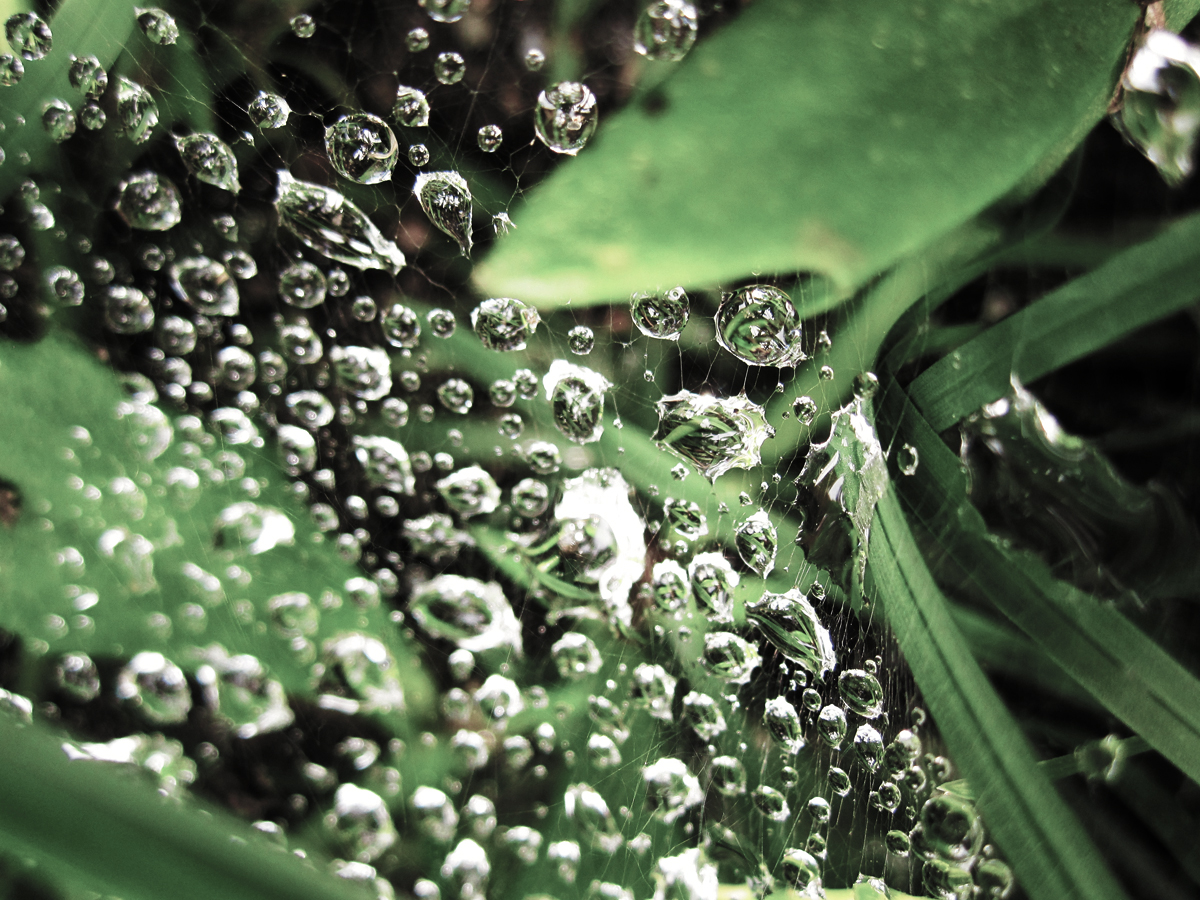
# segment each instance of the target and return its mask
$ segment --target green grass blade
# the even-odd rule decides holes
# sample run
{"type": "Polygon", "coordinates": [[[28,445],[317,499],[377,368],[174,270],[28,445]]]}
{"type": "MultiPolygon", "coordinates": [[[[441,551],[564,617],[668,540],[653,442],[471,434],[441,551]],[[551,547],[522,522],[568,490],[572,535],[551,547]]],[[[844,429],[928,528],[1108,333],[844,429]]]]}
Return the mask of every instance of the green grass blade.
{"type": "Polygon", "coordinates": [[[34,725],[19,726],[10,716],[2,716],[0,726],[0,848],[35,861],[81,891],[113,895],[132,900],[213,900],[264,900],[285,897],[295,900],[363,900],[361,890],[322,872],[270,844],[246,826],[222,812],[190,808],[160,797],[147,781],[107,763],[69,761],[54,738],[34,725]]]}
{"type": "Polygon", "coordinates": [[[937,432],[945,429],[970,412],[1006,393],[1013,373],[1025,384],[1092,352],[1149,323],[1184,308],[1200,297],[1200,214],[1180,220],[1150,240],[1130,248],[1093,271],[1069,283],[989,329],[925,371],[910,386],[911,398],[937,432]]]}
{"type": "Polygon", "coordinates": [[[916,475],[898,482],[909,511],[932,532],[945,551],[992,604],[1024,632],[1042,651],[1114,714],[1191,777],[1200,780],[1200,682],[1114,607],[1053,578],[1043,563],[1030,554],[1004,548],[987,537],[977,513],[967,503],[959,461],[914,408],[894,389],[883,399],[881,420],[899,422],[899,433],[919,451],[920,463],[916,475]]]}
{"type": "Polygon", "coordinates": [[[655,287],[711,285],[757,272],[809,271],[828,276],[842,288],[853,288],[1003,199],[1042,183],[1104,114],[1139,12],[1124,0],[1005,1],[967,7],[951,2],[929,3],[920,17],[904,4],[877,4],[867,17],[854,5],[765,0],[747,7],[734,22],[697,47],[653,93],[654,103],[634,102],[603,124],[591,147],[557,170],[514,217],[520,230],[504,240],[476,271],[476,282],[484,292],[520,297],[546,307],[603,302],[655,287]]]}
{"type": "Polygon", "coordinates": [[[979,797],[978,804],[998,845],[1003,849],[1023,888],[1033,900],[1100,900],[1125,896],[1080,825],[1039,768],[1030,745],[971,654],[918,550],[893,488],[879,503],[870,545],[869,565],[881,604],[930,711],[955,760],[979,797]]]}
{"type": "Polygon", "coordinates": [[[17,85],[3,89],[4,111],[9,122],[16,114],[25,117],[26,126],[18,129],[12,128],[5,136],[6,162],[0,169],[0,200],[6,199],[16,185],[33,170],[45,171],[48,159],[56,157],[56,146],[41,125],[42,105],[48,98],[61,98],[77,109],[81,104],[80,93],[69,84],[68,75],[71,59],[76,56],[94,55],[107,70],[113,65],[132,32],[136,21],[135,4],[127,0],[65,0],[49,23],[53,34],[53,50],[45,59],[27,64],[24,77],[17,85]]]}

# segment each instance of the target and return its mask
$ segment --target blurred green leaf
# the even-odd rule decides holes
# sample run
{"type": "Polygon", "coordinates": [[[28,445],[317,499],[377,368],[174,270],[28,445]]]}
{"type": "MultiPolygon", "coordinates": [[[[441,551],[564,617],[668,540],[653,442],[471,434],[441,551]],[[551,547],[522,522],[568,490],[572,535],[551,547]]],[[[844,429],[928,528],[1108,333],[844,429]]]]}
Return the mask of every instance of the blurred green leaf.
{"type": "MultiPolygon", "coordinates": [[[[1046,179],[1105,112],[1139,14],[1126,0],[1039,2],[1016,0],[969,6],[947,0],[870,6],[764,0],[747,7],[736,21],[696,47],[670,78],[603,124],[592,146],[557,170],[514,217],[519,226],[476,270],[476,282],[485,293],[520,297],[544,307],[602,302],[647,289],[715,284],[756,272],[814,271],[848,290],[1015,192],[1024,193],[1046,179]]],[[[1186,21],[1197,5],[1192,1],[1168,5],[1172,17],[1186,21]]]]}

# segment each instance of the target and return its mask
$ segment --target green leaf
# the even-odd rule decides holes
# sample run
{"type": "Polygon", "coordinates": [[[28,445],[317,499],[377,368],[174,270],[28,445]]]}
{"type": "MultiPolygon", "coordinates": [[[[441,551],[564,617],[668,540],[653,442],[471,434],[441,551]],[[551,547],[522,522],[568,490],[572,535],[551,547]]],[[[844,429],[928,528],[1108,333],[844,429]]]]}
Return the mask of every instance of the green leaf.
{"type": "MultiPolygon", "coordinates": [[[[362,574],[317,532],[304,506],[286,492],[276,463],[277,447],[229,446],[246,466],[243,476],[204,475],[192,501],[181,501],[171,494],[167,472],[189,467],[205,471],[190,452],[201,449],[178,433],[158,457],[150,458],[133,415],[118,418],[113,411],[126,397],[110,371],[65,338],[52,334],[34,345],[0,341],[0,391],[7,400],[0,408],[0,477],[16,486],[22,510],[0,540],[0,625],[21,635],[37,653],[83,652],[122,656],[142,650],[160,650],[187,671],[197,649],[218,643],[231,653],[249,653],[260,659],[289,692],[311,694],[311,661],[272,626],[267,603],[276,594],[304,591],[317,606],[326,590],[341,598],[337,608],[320,608],[320,630],[309,638],[316,644],[340,632],[361,631],[384,641],[397,661],[411,717],[393,717],[396,728],[407,731],[434,701],[427,677],[410,663],[415,654],[388,619],[384,605],[359,609],[347,595],[344,582],[362,574]],[[223,509],[248,499],[245,478],[257,485],[253,502],[283,512],[295,527],[295,542],[251,555],[214,544],[214,523],[223,509]],[[100,550],[101,536],[110,529],[126,529],[153,544],[151,576],[134,578],[118,555],[110,557],[100,550]],[[206,592],[187,572],[195,565],[216,579],[217,589],[206,592]],[[80,552],[82,569],[56,563],[56,556],[67,546],[80,552]],[[125,493],[113,488],[115,479],[125,479],[125,493]]],[[[214,444],[204,455],[213,458],[222,448],[214,444]]]]}
{"type": "Polygon", "coordinates": [[[745,9],[736,21],[699,45],[649,97],[615,114],[578,158],[561,166],[514,218],[519,226],[475,272],[482,291],[519,297],[545,307],[607,301],[641,289],[710,285],[758,272],[813,271],[851,289],[906,255],[919,250],[1019,188],[1022,193],[1045,179],[1104,114],[1139,13],[1124,0],[1014,1],[968,6],[946,0],[870,7],[764,0],[745,9]]]}
{"type": "Polygon", "coordinates": [[[889,390],[882,405],[881,421],[897,424],[895,433],[918,449],[920,463],[915,476],[899,480],[900,491],[913,516],[928,527],[941,547],[982,594],[1033,641],[1043,653],[1113,713],[1191,777],[1200,780],[1200,681],[1111,605],[1052,578],[1044,563],[1033,555],[1006,548],[988,536],[977,512],[966,501],[964,478],[958,460],[910,403],[906,405],[899,390],[889,390]]]}
{"type": "Polygon", "coordinates": [[[956,762],[977,793],[979,806],[998,845],[1003,849],[1025,891],[1035,900],[1100,900],[1124,896],[1085,832],[1040,769],[1029,743],[975,661],[915,543],[893,489],[879,503],[869,551],[869,565],[884,611],[924,698],[956,762]]]}
{"type": "Polygon", "coordinates": [[[44,102],[50,98],[61,98],[77,109],[80,93],[69,84],[68,73],[71,61],[76,56],[95,55],[106,69],[112,67],[133,30],[136,19],[135,4],[127,0],[65,0],[49,23],[53,34],[53,51],[44,59],[27,65],[25,75],[17,85],[2,89],[5,110],[10,120],[17,115],[25,117],[26,125],[5,136],[6,162],[0,169],[0,199],[6,199],[17,184],[32,170],[44,170],[47,162],[56,156],[56,146],[41,125],[44,102]]]}
{"type": "Polygon", "coordinates": [[[996,325],[931,366],[912,383],[909,394],[935,431],[943,430],[971,412],[1007,393],[1012,374],[1026,384],[1110,343],[1140,327],[1186,307],[1200,297],[1200,214],[1178,221],[1152,239],[1128,249],[1095,270],[1072,281],[996,325]]]}
{"type": "Polygon", "coordinates": [[[159,796],[147,781],[107,763],[68,760],[56,739],[36,725],[18,726],[9,715],[0,717],[0,755],[6,763],[0,769],[0,848],[35,862],[80,893],[97,892],[135,900],[159,900],[166,895],[179,900],[266,900],[285,896],[294,900],[362,900],[362,890],[313,868],[221,811],[192,809],[159,796]]]}

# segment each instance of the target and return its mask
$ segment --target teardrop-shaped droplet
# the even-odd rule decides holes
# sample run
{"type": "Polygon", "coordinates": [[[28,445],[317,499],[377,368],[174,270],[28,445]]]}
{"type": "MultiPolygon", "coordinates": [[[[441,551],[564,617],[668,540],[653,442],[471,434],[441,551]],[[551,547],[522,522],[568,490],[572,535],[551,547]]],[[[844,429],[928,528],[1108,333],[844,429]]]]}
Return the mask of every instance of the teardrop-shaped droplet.
{"type": "Polygon", "coordinates": [[[725,622],[732,621],[733,599],[733,588],[738,585],[740,578],[722,554],[718,552],[709,552],[696,555],[689,564],[689,576],[693,595],[696,599],[697,604],[712,620],[725,622]]]}
{"type": "Polygon", "coordinates": [[[331,259],[362,269],[382,269],[394,275],[405,265],[405,256],[394,243],[384,238],[378,229],[360,209],[334,189],[296,180],[284,170],[280,170],[276,206],[281,224],[309,248],[331,259]]]}
{"type": "Polygon", "coordinates": [[[760,451],[763,442],[774,435],[774,429],[766,423],[764,409],[743,395],[721,399],[705,394],[696,394],[685,390],[660,399],[656,405],[659,421],[653,440],[661,447],[690,463],[711,482],[732,468],[750,468],[761,463],[760,451]]]}
{"type": "Polygon", "coordinates": [[[1197,138],[1200,133],[1200,49],[1176,34],[1162,29],[1155,29],[1145,36],[1126,68],[1122,83],[1122,108],[1113,118],[1125,137],[1154,164],[1165,181],[1174,186],[1182,183],[1193,171],[1197,138]]]}
{"type": "Polygon", "coordinates": [[[790,809],[785,795],[775,788],[769,785],[764,784],[758,786],[752,791],[751,796],[755,806],[762,815],[771,821],[780,822],[786,821],[790,815],[790,809]]]}
{"type": "Polygon", "coordinates": [[[153,130],[159,120],[159,113],[156,101],[144,87],[123,76],[117,76],[117,113],[122,133],[137,145],[143,143],[150,139],[153,130]]]}
{"type": "Polygon", "coordinates": [[[777,532],[766,512],[761,509],[739,524],[735,530],[735,546],[744,563],[764,579],[774,569],[777,546],[777,532]]]}
{"type": "Polygon", "coordinates": [[[831,704],[823,707],[818,715],[817,726],[822,739],[828,746],[835,749],[839,747],[844,739],[847,731],[847,722],[845,712],[839,707],[831,704]]]}
{"type": "Polygon", "coordinates": [[[214,134],[201,132],[174,137],[175,144],[185,165],[191,174],[199,180],[236,194],[240,191],[237,161],[230,147],[214,134]]]}
{"type": "Polygon", "coordinates": [[[789,753],[799,753],[806,745],[802,724],[796,709],[784,696],[768,699],[764,711],[763,722],[771,732],[785,747],[789,753]]]}
{"type": "Polygon", "coordinates": [[[179,38],[180,32],[176,20],[167,12],[159,8],[151,8],[138,11],[137,20],[139,27],[149,40],[154,43],[163,46],[174,45],[179,38]]]}
{"type": "Polygon", "coordinates": [[[821,623],[814,608],[804,595],[795,589],[784,594],[764,593],[760,600],[745,603],[746,615],[783,656],[820,679],[837,665],[834,650],[828,631],[821,623]]]}
{"type": "Polygon", "coordinates": [[[392,111],[393,116],[398,123],[406,127],[425,127],[429,125],[430,107],[426,94],[417,88],[401,84],[397,89],[392,111]]]}
{"type": "Polygon", "coordinates": [[[875,675],[861,669],[848,669],[841,673],[838,680],[839,693],[846,704],[852,711],[866,719],[875,719],[883,712],[883,689],[875,675]]]}
{"type": "Polygon", "coordinates": [[[587,86],[580,82],[560,82],[539,95],[535,112],[535,133],[539,140],[556,153],[574,156],[584,147],[598,126],[598,108],[595,96],[587,86]]]}
{"type": "Polygon", "coordinates": [[[469,256],[472,248],[471,222],[472,218],[472,198],[468,184],[457,172],[451,171],[420,173],[414,184],[413,191],[422,209],[437,228],[451,237],[458,243],[464,256],[469,256]]]}

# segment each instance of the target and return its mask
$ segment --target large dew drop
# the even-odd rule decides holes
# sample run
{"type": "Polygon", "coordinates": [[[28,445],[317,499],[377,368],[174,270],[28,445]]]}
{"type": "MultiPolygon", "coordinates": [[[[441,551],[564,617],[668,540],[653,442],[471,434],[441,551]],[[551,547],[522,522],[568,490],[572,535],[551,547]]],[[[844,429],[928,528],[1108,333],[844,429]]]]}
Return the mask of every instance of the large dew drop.
{"type": "Polygon", "coordinates": [[[178,189],[171,181],[151,171],[145,171],[128,176],[118,184],[118,195],[115,207],[117,213],[131,228],[155,231],[166,231],[178,224],[182,219],[182,208],[178,189]]]}
{"type": "Polygon", "coordinates": [[[695,43],[698,31],[698,16],[694,6],[684,0],[652,0],[639,16],[635,25],[634,36],[634,48],[636,52],[651,59],[662,61],[677,61],[683,58],[695,43]]]}
{"type": "Polygon", "coordinates": [[[412,190],[422,209],[436,227],[457,242],[464,256],[469,256],[473,245],[471,232],[472,212],[472,199],[468,183],[455,171],[441,171],[418,174],[412,190]]]}
{"type": "Polygon", "coordinates": [[[674,341],[678,340],[689,319],[690,309],[688,297],[682,287],[676,287],[661,293],[634,293],[631,299],[630,313],[634,323],[643,334],[654,338],[674,341]]]}
{"type": "Polygon", "coordinates": [[[765,511],[759,510],[735,528],[735,546],[744,563],[761,577],[766,578],[774,568],[777,545],[777,532],[765,511]]]}
{"type": "Polygon", "coordinates": [[[236,194],[240,191],[237,161],[230,147],[213,133],[194,133],[182,137],[178,136],[174,137],[176,147],[185,165],[191,174],[199,180],[236,194]]]}
{"type": "Polygon", "coordinates": [[[819,679],[836,666],[836,657],[828,631],[821,623],[813,606],[799,590],[794,589],[784,594],[764,593],[760,600],[745,603],[746,615],[783,656],[819,679]]]}
{"type": "Polygon", "coordinates": [[[768,700],[764,709],[763,722],[774,736],[783,744],[789,753],[799,753],[806,745],[803,733],[803,727],[797,709],[784,697],[780,696],[768,700]]]}
{"type": "Polygon", "coordinates": [[[588,368],[568,363],[563,360],[554,360],[543,380],[547,398],[550,404],[555,425],[563,435],[573,442],[584,444],[598,440],[604,431],[601,422],[604,409],[604,392],[611,388],[611,383],[600,374],[588,368]]]}
{"type": "Polygon", "coordinates": [[[147,142],[159,120],[159,113],[156,101],[145,88],[125,77],[119,76],[117,80],[117,114],[121,132],[136,144],[147,142]]]}
{"type": "Polygon", "coordinates": [[[711,482],[732,468],[750,468],[761,463],[760,451],[763,442],[774,435],[774,429],[766,423],[764,409],[743,396],[719,399],[711,395],[694,393],[686,390],[661,398],[656,405],[659,421],[653,440],[660,446],[690,463],[711,482]]]}
{"type": "Polygon", "coordinates": [[[536,331],[540,318],[536,310],[522,302],[511,298],[494,298],[483,301],[471,313],[472,327],[483,345],[489,349],[500,351],[517,351],[525,349],[529,337],[536,331]]]}
{"type": "Polygon", "coordinates": [[[409,613],[420,628],[433,637],[451,641],[458,647],[475,653],[505,647],[520,655],[522,646],[520,625],[500,586],[494,582],[484,582],[471,578],[448,574],[436,577],[415,590],[409,605],[409,613]]]}
{"type": "Polygon", "coordinates": [[[575,156],[588,141],[596,129],[598,122],[598,111],[596,98],[587,86],[578,82],[562,82],[540,93],[535,112],[535,132],[538,139],[555,152],[575,156]]]}
{"type": "Polygon", "coordinates": [[[755,285],[742,288],[723,296],[716,315],[717,338],[721,346],[748,365],[784,367],[793,366],[807,358],[802,346],[802,331],[799,316],[790,298],[782,290],[766,285],[755,285]]]}
{"type": "Polygon", "coordinates": [[[1126,138],[1154,164],[1165,181],[1174,186],[1182,183],[1192,172],[1194,151],[1200,127],[1200,50],[1178,35],[1158,28],[1147,35],[1126,69],[1121,85],[1123,89],[1121,110],[1113,118],[1126,138]]]}
{"type": "Polygon", "coordinates": [[[11,15],[5,22],[5,32],[8,43],[21,58],[27,61],[41,60],[52,50],[53,36],[49,26],[37,13],[25,12],[11,15]]]}
{"type": "Polygon", "coordinates": [[[324,132],[326,155],[334,167],[343,177],[361,184],[374,184],[390,179],[399,156],[399,146],[393,130],[381,119],[363,111],[342,116],[324,132]]]}
{"type": "Polygon", "coordinates": [[[315,184],[296,180],[286,170],[278,170],[278,193],[275,203],[281,224],[307,246],[328,258],[362,269],[382,269],[394,275],[405,265],[405,256],[394,243],[386,239],[366,215],[338,191],[315,184]]]}

